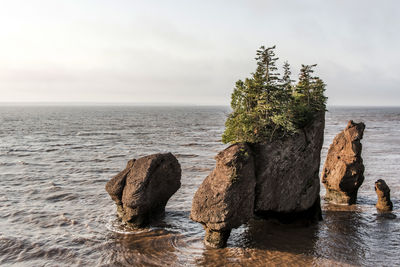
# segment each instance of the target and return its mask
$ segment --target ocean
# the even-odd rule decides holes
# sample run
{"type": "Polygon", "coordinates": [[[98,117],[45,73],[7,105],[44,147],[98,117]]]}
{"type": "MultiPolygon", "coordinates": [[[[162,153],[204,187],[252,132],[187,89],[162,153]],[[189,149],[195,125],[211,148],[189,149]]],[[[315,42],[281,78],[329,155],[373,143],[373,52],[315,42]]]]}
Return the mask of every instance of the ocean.
{"type": "MultiPolygon", "coordinates": [[[[44,106],[1,106],[0,114],[0,265],[7,266],[255,266],[275,265],[356,266],[400,266],[400,108],[387,108],[330,107],[326,115],[325,141],[322,151],[321,170],[329,146],[335,135],[344,129],[349,119],[366,123],[362,155],[365,166],[365,180],[359,191],[357,204],[349,207],[328,204],[322,201],[323,221],[313,226],[283,225],[269,221],[253,220],[232,232],[226,249],[208,249],[203,244],[204,231],[201,225],[189,220],[192,198],[196,190],[215,165],[214,155],[227,146],[220,141],[229,107],[180,107],[44,106]],[[128,160],[158,152],[172,152],[178,159],[182,167],[182,186],[167,204],[165,218],[146,229],[132,231],[125,228],[116,218],[116,207],[104,189],[106,182],[124,168],[128,160]],[[375,207],[377,199],[374,189],[374,181],[384,179],[390,187],[395,216],[389,217],[378,214],[375,207]]],[[[321,197],[326,192],[321,185],[321,197]]]]}

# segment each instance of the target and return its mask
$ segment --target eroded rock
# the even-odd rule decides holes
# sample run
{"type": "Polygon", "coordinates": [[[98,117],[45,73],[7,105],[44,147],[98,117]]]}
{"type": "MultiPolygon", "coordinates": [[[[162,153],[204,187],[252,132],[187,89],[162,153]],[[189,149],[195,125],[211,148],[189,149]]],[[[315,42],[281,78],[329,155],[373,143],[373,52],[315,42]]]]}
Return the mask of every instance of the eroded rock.
{"type": "Polygon", "coordinates": [[[388,211],[392,211],[393,207],[393,204],[390,199],[390,189],[384,180],[380,179],[375,182],[375,190],[378,197],[378,201],[376,205],[376,208],[380,211],[386,212],[388,211]]]}
{"type": "Polygon", "coordinates": [[[253,152],[255,159],[255,166],[257,182],[255,196],[255,214],[264,218],[276,218],[283,222],[291,222],[299,220],[305,220],[309,222],[321,220],[320,191],[319,171],[320,165],[320,155],[323,143],[325,122],[325,113],[319,113],[310,124],[305,127],[298,133],[284,139],[262,144],[256,144],[252,145],[253,152]]]}
{"type": "Polygon", "coordinates": [[[155,154],[143,157],[136,160],[130,160],[125,169],[110,180],[106,185],[106,190],[117,205],[118,216],[125,222],[136,227],[142,227],[148,224],[151,219],[163,214],[168,200],[180,187],[181,169],[179,162],[170,152],[163,154],[155,154]]]}
{"type": "Polygon", "coordinates": [[[298,133],[281,140],[260,144],[245,144],[241,143],[233,145],[219,153],[216,158],[217,162],[215,169],[204,181],[196,193],[192,205],[191,218],[195,221],[202,223],[206,229],[205,244],[212,247],[220,247],[224,246],[231,230],[246,222],[255,215],[264,218],[276,218],[284,222],[291,222],[299,220],[305,220],[311,222],[322,219],[319,193],[320,189],[319,177],[320,153],[322,147],[325,121],[325,114],[321,113],[307,126],[298,133]]]}
{"type": "Polygon", "coordinates": [[[206,228],[205,245],[212,247],[224,247],[226,243],[232,228],[236,228],[246,222],[253,217],[254,201],[254,196],[256,180],[254,170],[254,163],[253,156],[249,147],[245,144],[235,144],[220,152],[216,157],[216,166],[211,173],[203,182],[195,194],[192,205],[191,215],[191,219],[202,224],[206,228]]]}
{"type": "Polygon", "coordinates": [[[322,182],[326,189],[326,193],[325,200],[339,204],[346,204],[350,205],[356,203],[357,195],[358,190],[364,180],[364,167],[361,155],[362,146],[361,141],[365,127],[365,123],[355,123],[351,120],[347,124],[346,128],[335,137],[329,149],[322,173],[322,182]]]}

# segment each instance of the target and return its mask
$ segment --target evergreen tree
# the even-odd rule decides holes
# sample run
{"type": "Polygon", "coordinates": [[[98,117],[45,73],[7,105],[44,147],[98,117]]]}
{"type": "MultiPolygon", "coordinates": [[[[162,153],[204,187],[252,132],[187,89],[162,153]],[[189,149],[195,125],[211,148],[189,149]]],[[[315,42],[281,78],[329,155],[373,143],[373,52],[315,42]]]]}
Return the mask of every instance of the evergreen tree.
{"type": "Polygon", "coordinates": [[[283,67],[284,72],[283,75],[281,82],[283,87],[283,90],[287,92],[287,94],[291,94],[293,89],[292,88],[292,83],[295,81],[291,79],[291,73],[292,75],[290,68],[290,64],[286,61],[285,60],[283,67]]]}
{"type": "Polygon", "coordinates": [[[257,65],[256,71],[252,74],[251,78],[246,78],[244,82],[241,80],[237,81],[233,92],[231,101],[232,113],[229,115],[225,124],[226,128],[222,137],[224,143],[248,142],[253,143],[271,141],[278,138],[283,138],[288,135],[295,133],[313,119],[314,115],[320,111],[324,111],[327,99],[324,95],[325,89],[325,85],[320,78],[312,76],[313,68],[317,65],[302,65],[299,77],[299,81],[295,86],[291,77],[290,64],[286,61],[283,66],[284,73],[281,79],[276,65],[278,58],[275,54],[275,46],[267,48],[261,46],[257,51],[256,57],[257,65]]]}

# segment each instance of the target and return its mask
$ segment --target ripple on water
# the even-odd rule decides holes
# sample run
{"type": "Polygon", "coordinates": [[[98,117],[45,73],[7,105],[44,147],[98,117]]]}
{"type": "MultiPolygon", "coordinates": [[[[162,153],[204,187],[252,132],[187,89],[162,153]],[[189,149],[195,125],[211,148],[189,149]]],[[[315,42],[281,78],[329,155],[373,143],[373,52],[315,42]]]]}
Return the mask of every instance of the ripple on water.
{"type": "Polygon", "coordinates": [[[46,197],[45,200],[52,202],[65,201],[70,201],[78,198],[78,195],[71,193],[54,193],[56,194],[52,194],[46,197]]]}
{"type": "Polygon", "coordinates": [[[30,242],[30,240],[19,237],[20,238],[8,238],[0,237],[0,251],[2,252],[0,256],[0,264],[5,265],[13,264],[17,262],[22,262],[31,263],[32,265],[39,264],[39,262],[45,262],[52,261],[61,263],[68,259],[70,263],[74,263],[77,256],[76,251],[67,248],[54,245],[50,246],[46,244],[38,242],[30,242]]]}

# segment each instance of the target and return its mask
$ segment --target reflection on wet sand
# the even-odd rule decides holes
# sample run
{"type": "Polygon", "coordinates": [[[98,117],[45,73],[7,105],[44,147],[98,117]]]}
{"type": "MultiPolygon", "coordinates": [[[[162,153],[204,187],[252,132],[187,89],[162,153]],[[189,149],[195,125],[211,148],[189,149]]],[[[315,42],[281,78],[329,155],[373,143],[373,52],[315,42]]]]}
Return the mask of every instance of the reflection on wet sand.
{"type": "Polygon", "coordinates": [[[202,254],[202,257],[196,260],[196,265],[201,266],[255,266],[280,265],[283,263],[288,266],[310,266],[314,265],[323,266],[352,266],[338,258],[325,258],[326,254],[319,254],[318,250],[323,248],[318,247],[319,232],[320,224],[307,226],[295,224],[283,224],[273,221],[259,220],[255,219],[250,221],[246,226],[239,230],[234,234],[232,242],[224,249],[205,249],[202,254]]]}
{"type": "Polygon", "coordinates": [[[325,254],[317,256],[318,244],[318,234],[320,225],[314,225],[308,226],[292,224],[281,224],[273,221],[257,220],[251,220],[242,230],[237,231],[228,247],[223,249],[205,249],[200,257],[195,262],[197,266],[275,266],[284,264],[284,266],[353,266],[338,259],[327,259],[325,254]]]}
{"type": "Polygon", "coordinates": [[[172,233],[160,229],[158,230],[150,230],[139,233],[131,234],[123,234],[115,233],[111,235],[108,241],[107,247],[104,251],[107,255],[102,263],[112,266],[126,265],[137,266],[159,266],[161,259],[166,265],[175,266],[183,264],[178,262],[178,258],[175,253],[176,247],[184,246],[182,239],[178,234],[172,233]]]}
{"type": "Polygon", "coordinates": [[[275,266],[285,264],[285,266],[310,266],[313,262],[313,258],[302,255],[294,254],[286,252],[262,250],[260,249],[227,248],[223,249],[208,249],[203,252],[203,257],[196,261],[196,266],[269,266],[275,266]]]}

